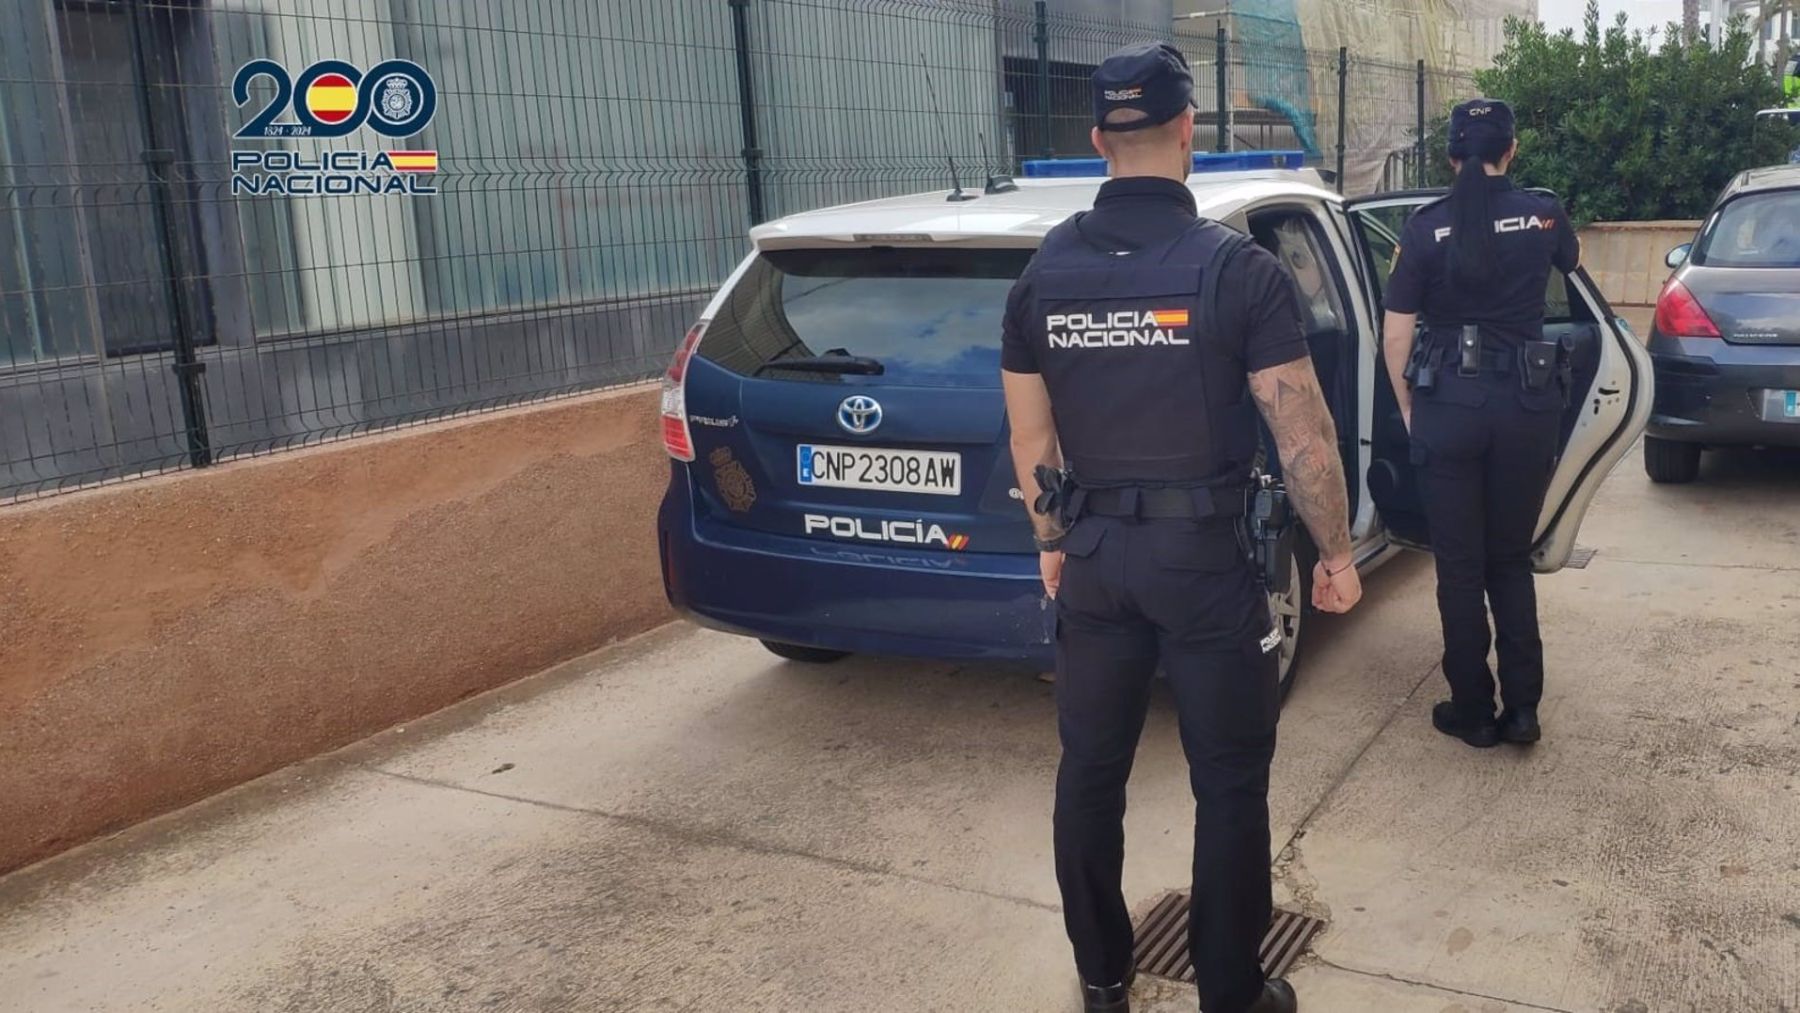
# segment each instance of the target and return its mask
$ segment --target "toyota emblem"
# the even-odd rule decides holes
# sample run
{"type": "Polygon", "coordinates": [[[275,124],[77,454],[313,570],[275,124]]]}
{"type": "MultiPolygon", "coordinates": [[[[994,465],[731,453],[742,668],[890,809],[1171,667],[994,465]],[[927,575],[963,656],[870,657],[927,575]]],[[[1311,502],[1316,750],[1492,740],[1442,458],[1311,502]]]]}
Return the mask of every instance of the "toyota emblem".
{"type": "Polygon", "coordinates": [[[849,433],[857,435],[866,435],[876,430],[882,422],[882,408],[876,400],[864,395],[855,395],[842,400],[837,413],[837,420],[840,427],[849,433]]]}

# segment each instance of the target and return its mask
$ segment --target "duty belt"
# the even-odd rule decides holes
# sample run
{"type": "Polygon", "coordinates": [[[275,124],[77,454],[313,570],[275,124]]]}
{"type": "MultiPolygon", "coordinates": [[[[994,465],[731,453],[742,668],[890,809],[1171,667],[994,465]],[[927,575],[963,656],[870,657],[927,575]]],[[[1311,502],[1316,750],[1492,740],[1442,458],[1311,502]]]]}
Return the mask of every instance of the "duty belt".
{"type": "Polygon", "coordinates": [[[1187,519],[1202,520],[1215,517],[1239,518],[1244,515],[1243,484],[1217,486],[1161,487],[1077,488],[1078,511],[1098,516],[1146,519],[1187,519]]]}
{"type": "Polygon", "coordinates": [[[1257,475],[1253,481],[1229,481],[1191,486],[1133,485],[1082,487],[1067,470],[1039,466],[1035,473],[1042,492],[1035,502],[1036,512],[1058,518],[1065,530],[1085,515],[1138,519],[1217,520],[1232,522],[1245,557],[1254,560],[1266,587],[1273,592],[1286,593],[1296,531],[1284,489],[1271,476],[1257,475]]]}
{"type": "Polygon", "coordinates": [[[1428,326],[1423,343],[1428,364],[1443,372],[1455,372],[1464,375],[1487,374],[1509,374],[1517,370],[1517,351],[1495,346],[1494,342],[1484,339],[1478,326],[1469,325],[1463,326],[1428,326]],[[1474,341],[1473,355],[1465,354],[1465,344],[1474,341]]]}
{"type": "Polygon", "coordinates": [[[1558,377],[1566,389],[1572,381],[1570,349],[1566,341],[1526,341],[1515,347],[1500,346],[1484,341],[1478,325],[1464,325],[1454,331],[1441,325],[1428,328],[1416,347],[1403,376],[1415,390],[1428,391],[1434,387],[1438,376],[1453,374],[1468,377],[1487,375],[1517,375],[1526,391],[1546,391],[1558,377]]]}

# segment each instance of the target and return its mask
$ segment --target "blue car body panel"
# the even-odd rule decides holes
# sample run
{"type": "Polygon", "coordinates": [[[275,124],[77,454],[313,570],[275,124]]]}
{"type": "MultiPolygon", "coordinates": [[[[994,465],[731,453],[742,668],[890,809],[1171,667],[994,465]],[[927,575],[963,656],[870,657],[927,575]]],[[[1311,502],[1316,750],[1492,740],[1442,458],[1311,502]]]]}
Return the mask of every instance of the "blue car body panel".
{"type": "Polygon", "coordinates": [[[1047,666],[1052,662],[1053,613],[1045,604],[1035,554],[955,552],[771,533],[720,521],[714,514],[718,508],[696,475],[707,459],[704,450],[695,464],[674,463],[658,521],[665,585],[671,605],[703,625],[729,632],[794,644],[860,653],[1015,661],[1047,666]]]}

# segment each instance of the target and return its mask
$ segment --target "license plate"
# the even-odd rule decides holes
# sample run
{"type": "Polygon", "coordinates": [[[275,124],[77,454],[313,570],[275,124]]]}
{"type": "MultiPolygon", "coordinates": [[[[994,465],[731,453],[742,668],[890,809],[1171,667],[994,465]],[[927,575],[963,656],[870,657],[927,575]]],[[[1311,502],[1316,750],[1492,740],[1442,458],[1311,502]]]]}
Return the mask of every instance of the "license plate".
{"type": "Polygon", "coordinates": [[[1765,422],[1800,423],[1800,391],[1771,389],[1764,392],[1762,406],[1762,418],[1765,422]]]}
{"type": "Polygon", "coordinates": [[[961,462],[959,453],[816,445],[800,445],[797,449],[798,480],[800,485],[955,496],[961,493],[961,462]]]}

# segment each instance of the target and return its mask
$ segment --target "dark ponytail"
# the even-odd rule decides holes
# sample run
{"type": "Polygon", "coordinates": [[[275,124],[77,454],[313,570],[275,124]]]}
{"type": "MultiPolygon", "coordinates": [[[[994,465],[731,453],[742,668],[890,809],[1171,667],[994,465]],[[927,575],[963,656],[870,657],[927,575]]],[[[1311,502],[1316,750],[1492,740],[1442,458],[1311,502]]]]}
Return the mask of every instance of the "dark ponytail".
{"type": "Polygon", "coordinates": [[[1480,119],[1466,115],[1455,117],[1448,154],[1462,163],[1448,199],[1453,221],[1447,260],[1450,279],[1460,285],[1479,286],[1490,275],[1496,255],[1495,229],[1491,198],[1493,191],[1485,167],[1500,165],[1513,144],[1510,109],[1492,100],[1478,100],[1459,108],[1459,112],[1471,108],[1486,111],[1504,109],[1506,115],[1480,119]]]}

